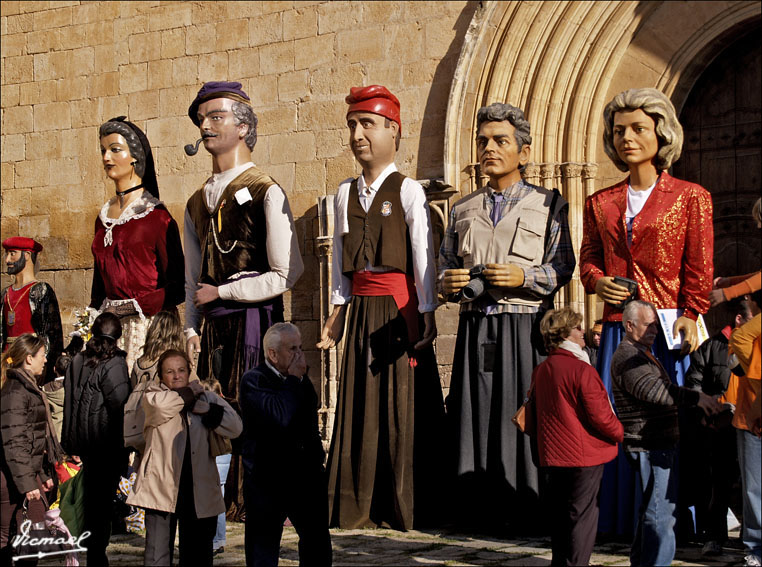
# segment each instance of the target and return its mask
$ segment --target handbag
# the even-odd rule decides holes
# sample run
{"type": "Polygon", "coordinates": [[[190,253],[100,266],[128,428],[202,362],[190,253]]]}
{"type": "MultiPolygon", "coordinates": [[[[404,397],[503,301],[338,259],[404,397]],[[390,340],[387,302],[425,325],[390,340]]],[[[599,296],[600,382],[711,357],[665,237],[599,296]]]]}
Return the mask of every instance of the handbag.
{"type": "Polygon", "coordinates": [[[514,424],[521,432],[531,436],[535,435],[536,431],[536,423],[534,403],[534,382],[532,382],[524,402],[512,417],[511,420],[514,424]]]}
{"type": "Polygon", "coordinates": [[[62,552],[67,553],[74,548],[70,535],[57,527],[46,523],[46,512],[48,504],[43,492],[41,492],[41,499],[30,501],[25,497],[23,504],[16,512],[17,534],[11,541],[13,560],[25,559],[36,559],[41,557],[40,553],[44,555],[57,555],[62,552]]]}

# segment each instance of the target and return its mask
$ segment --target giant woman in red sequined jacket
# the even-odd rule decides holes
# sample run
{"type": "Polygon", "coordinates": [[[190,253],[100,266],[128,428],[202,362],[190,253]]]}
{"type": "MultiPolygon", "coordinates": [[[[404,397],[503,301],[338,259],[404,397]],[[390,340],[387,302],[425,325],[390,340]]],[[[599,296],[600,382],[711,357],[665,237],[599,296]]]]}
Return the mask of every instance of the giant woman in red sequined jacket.
{"type": "MultiPolygon", "coordinates": [[[[617,95],[604,109],[604,150],[619,170],[630,173],[628,177],[616,185],[601,190],[585,199],[583,237],[580,255],[580,276],[587,293],[595,293],[605,302],[602,335],[597,367],[606,388],[611,393],[610,360],[624,335],[621,321],[622,311],[614,306],[627,296],[627,288],[614,284],[613,276],[629,278],[638,282],[639,298],[652,303],[658,308],[683,308],[683,315],[676,321],[673,331],[682,331],[693,351],[698,347],[695,319],[709,309],[708,294],[712,289],[713,266],[713,221],[711,195],[699,185],[671,177],[666,171],[680,157],[683,133],[672,104],[664,94],[654,89],[630,89],[617,95]]],[[[627,533],[631,531],[632,490],[628,487],[627,466],[622,461],[618,471],[608,469],[603,481],[599,530],[605,532],[627,533]],[[618,502],[610,502],[614,497],[614,481],[619,490],[618,502]]],[[[653,346],[654,354],[664,366],[673,382],[682,385],[689,358],[669,349],[661,332],[653,346]]]]}

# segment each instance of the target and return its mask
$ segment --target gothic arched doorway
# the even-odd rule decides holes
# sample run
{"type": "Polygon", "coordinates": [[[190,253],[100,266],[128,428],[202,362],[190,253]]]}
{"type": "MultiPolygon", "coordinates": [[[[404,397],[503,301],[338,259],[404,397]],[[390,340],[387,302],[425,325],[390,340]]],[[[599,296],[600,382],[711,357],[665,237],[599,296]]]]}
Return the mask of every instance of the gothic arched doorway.
{"type": "MultiPolygon", "coordinates": [[[[762,94],[759,87],[762,82],[762,46],[759,41],[760,28],[757,26],[723,51],[705,70],[696,82],[685,102],[679,118],[686,134],[682,157],[672,168],[676,177],[699,183],[711,193],[713,198],[715,240],[714,251],[715,277],[744,274],[760,269],[762,241],[751,215],[752,206],[762,192],[762,94]]],[[[726,309],[711,310],[706,319],[711,331],[719,330],[728,314],[726,309]]]]}

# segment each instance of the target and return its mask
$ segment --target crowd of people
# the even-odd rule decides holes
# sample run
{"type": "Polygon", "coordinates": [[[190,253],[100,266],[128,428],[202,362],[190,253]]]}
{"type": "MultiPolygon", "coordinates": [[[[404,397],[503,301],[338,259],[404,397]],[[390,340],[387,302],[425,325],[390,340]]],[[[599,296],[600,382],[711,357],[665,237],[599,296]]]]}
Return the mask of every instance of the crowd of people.
{"type": "MultiPolygon", "coordinates": [[[[616,95],[604,109],[604,149],[627,178],[586,198],[582,245],[573,250],[567,203],[558,191],[531,185],[521,176],[531,156],[531,127],[522,110],[502,102],[480,108],[474,142],[487,185],[453,203],[436,263],[430,214],[423,186],[398,171],[394,161],[403,132],[400,100],[382,85],[354,87],[346,98],[349,144],[362,173],[339,184],[334,205],[331,305],[317,349],[344,345],[333,435],[326,456],[318,426],[319,397],[308,373],[298,326],[284,322],[283,296],[305,271],[286,191],[250,161],[257,138],[257,118],[240,82],[210,82],[203,85],[187,111],[201,137],[189,156],[202,144],[212,158],[212,175],[186,203],[182,245],[178,225],[161,201],[150,143],[140,128],[121,115],[102,124],[98,132],[104,170],[116,190],[95,219],[91,307],[97,314],[85,344],[73,342],[64,350],[60,315],[53,288],[36,280],[34,265],[42,245],[23,236],[5,239],[6,266],[16,281],[2,293],[1,564],[10,565],[21,518],[59,505],[73,535],[86,534],[87,565],[106,565],[115,495],[120,490],[145,533],[145,565],[171,565],[179,525],[179,565],[210,565],[225,545],[225,518],[244,521],[247,565],[277,566],[283,524],[288,518],[298,532],[300,565],[331,565],[331,528],[387,527],[405,530],[451,522],[461,528],[505,535],[550,526],[553,565],[588,565],[598,532],[632,535],[631,565],[669,565],[675,555],[679,459],[692,457],[679,443],[682,431],[705,441],[699,464],[707,479],[695,496],[696,531],[706,539],[704,553],[719,554],[727,538],[726,517],[735,478],[740,475],[746,565],[760,565],[760,274],[714,278],[712,200],[704,187],[671,177],[667,171],[680,155],[684,135],[670,100],[656,89],[632,89],[616,95]],[[450,392],[443,400],[434,348],[437,306],[448,301],[460,304],[450,392]],[[582,285],[603,302],[603,315],[584,332],[582,313],[554,307],[555,293],[571,279],[578,261],[582,285]],[[739,306],[727,327],[702,344],[697,321],[710,307],[727,301],[739,306]],[[523,432],[510,421],[523,402],[526,411],[523,432]],[[661,328],[661,315],[672,314],[674,325],[661,328]],[[176,307],[184,300],[184,327],[176,307]]],[[[753,213],[761,229],[759,200],[753,213]]]]}

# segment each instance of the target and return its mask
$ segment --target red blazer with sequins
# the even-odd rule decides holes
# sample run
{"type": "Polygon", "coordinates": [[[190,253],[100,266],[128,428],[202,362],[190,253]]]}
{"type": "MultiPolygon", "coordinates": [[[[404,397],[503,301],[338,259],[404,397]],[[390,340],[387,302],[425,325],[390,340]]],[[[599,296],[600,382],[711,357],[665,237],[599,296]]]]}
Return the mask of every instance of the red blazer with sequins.
{"type": "MultiPolygon", "coordinates": [[[[695,319],[709,309],[708,293],[712,290],[713,268],[713,209],[710,193],[699,185],[674,178],[663,172],[640,213],[633,220],[632,245],[628,248],[625,216],[628,179],[590,195],[585,201],[583,235],[580,256],[580,277],[587,293],[595,293],[595,283],[603,276],[619,276],[638,281],[640,299],[653,303],[658,308],[685,308],[685,316],[695,319]]],[[[621,321],[621,312],[605,303],[603,321],[621,321]]]]}

